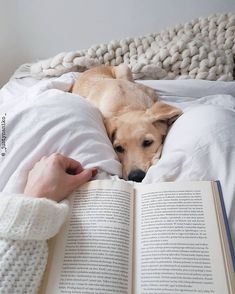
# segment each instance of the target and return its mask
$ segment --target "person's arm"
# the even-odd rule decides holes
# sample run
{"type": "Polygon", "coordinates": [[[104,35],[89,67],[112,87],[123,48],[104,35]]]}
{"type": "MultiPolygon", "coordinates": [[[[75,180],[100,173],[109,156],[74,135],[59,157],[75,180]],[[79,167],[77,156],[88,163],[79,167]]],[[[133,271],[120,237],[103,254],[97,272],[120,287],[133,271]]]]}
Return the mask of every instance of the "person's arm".
{"type": "Polygon", "coordinates": [[[48,157],[43,157],[39,162],[35,164],[29,174],[27,183],[23,194],[17,194],[4,192],[0,193],[0,293],[37,293],[46,264],[48,251],[46,240],[54,236],[59,230],[68,215],[69,208],[67,200],[64,200],[73,190],[90,179],[96,170],[83,170],[80,164],[76,161],[58,154],[54,154],[48,157]]]}
{"type": "Polygon", "coordinates": [[[0,193],[0,237],[13,240],[46,240],[52,237],[57,233],[64,222],[68,214],[69,208],[67,200],[62,201],[59,203],[53,200],[42,198],[29,197],[23,194],[6,193],[0,193]]]}

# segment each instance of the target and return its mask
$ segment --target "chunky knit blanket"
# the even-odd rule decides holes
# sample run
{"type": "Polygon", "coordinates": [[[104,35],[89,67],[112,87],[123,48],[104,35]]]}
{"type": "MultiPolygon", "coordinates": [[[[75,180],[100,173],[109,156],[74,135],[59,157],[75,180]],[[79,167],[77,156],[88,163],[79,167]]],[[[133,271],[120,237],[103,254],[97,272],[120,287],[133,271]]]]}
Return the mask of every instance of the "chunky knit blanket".
{"type": "Polygon", "coordinates": [[[16,73],[15,77],[20,77],[30,75],[37,78],[59,76],[64,73],[71,71],[77,71],[81,72],[98,64],[113,65],[118,65],[123,62],[129,66],[135,79],[198,79],[230,81],[234,79],[235,39],[235,14],[227,13],[229,14],[217,14],[204,18],[199,18],[187,23],[178,25],[173,28],[157,33],[135,38],[127,38],[117,41],[111,41],[110,43],[91,46],[89,49],[70,52],[63,52],[50,59],[40,61],[36,63],[24,66],[16,73]]]}

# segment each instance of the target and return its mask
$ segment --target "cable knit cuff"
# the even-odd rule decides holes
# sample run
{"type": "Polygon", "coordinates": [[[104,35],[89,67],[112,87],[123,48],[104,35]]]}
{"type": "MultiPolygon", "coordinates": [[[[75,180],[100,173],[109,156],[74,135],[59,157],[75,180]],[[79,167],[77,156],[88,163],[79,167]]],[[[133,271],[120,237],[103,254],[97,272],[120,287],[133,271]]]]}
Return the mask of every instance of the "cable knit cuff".
{"type": "Polygon", "coordinates": [[[36,198],[27,196],[23,194],[18,194],[3,192],[0,195],[0,237],[15,240],[46,240],[57,234],[61,226],[66,220],[69,210],[69,203],[67,199],[59,203],[45,198],[36,198]]]}

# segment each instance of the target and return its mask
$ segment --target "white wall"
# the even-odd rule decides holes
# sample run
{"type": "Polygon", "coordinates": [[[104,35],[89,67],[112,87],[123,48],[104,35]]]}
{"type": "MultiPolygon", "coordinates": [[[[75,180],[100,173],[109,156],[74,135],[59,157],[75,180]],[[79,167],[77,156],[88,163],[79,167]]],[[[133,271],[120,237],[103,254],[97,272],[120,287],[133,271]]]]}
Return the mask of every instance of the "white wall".
{"type": "Polygon", "coordinates": [[[0,76],[0,86],[5,83],[16,68],[22,63],[35,61],[38,59],[47,58],[60,52],[87,48],[94,44],[108,42],[113,39],[119,39],[130,36],[139,36],[148,33],[156,32],[181,22],[188,21],[200,16],[207,16],[216,12],[227,12],[231,11],[235,12],[235,0],[116,0],[35,0],[31,1],[27,0],[0,0],[0,51],[1,55],[0,76]]]}

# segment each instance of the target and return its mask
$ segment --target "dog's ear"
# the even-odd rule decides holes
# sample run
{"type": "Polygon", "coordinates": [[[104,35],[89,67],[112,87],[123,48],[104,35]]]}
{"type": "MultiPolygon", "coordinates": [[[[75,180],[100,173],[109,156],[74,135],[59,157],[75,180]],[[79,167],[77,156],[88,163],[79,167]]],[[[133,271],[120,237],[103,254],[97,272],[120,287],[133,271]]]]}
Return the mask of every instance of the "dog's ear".
{"type": "Polygon", "coordinates": [[[118,79],[122,79],[127,80],[131,82],[134,82],[131,70],[130,69],[126,64],[123,63],[117,66],[112,67],[112,74],[114,78],[118,79]]]}
{"type": "Polygon", "coordinates": [[[182,110],[178,108],[162,102],[155,102],[152,107],[147,110],[147,114],[150,116],[153,123],[158,121],[159,122],[163,122],[167,124],[169,126],[182,114],[182,110]]]}
{"type": "Polygon", "coordinates": [[[117,130],[116,122],[116,118],[115,117],[113,118],[106,118],[105,117],[104,122],[109,138],[112,143],[113,143],[115,139],[116,130],[117,130]]]}

